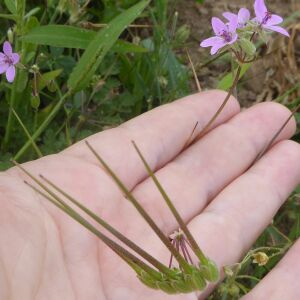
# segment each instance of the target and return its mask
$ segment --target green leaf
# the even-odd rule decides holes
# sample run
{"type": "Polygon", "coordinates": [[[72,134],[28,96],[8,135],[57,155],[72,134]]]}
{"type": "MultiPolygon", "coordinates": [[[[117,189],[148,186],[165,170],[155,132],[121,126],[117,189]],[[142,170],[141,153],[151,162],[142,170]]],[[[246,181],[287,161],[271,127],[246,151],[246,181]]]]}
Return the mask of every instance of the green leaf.
{"type": "Polygon", "coordinates": [[[17,10],[16,1],[12,0],[4,0],[5,4],[7,8],[12,14],[16,14],[17,12],[17,10]]]}
{"type": "Polygon", "coordinates": [[[144,53],[149,52],[149,50],[143,47],[123,40],[118,40],[113,46],[111,50],[111,51],[122,54],[129,53],[144,53]]]}
{"type": "Polygon", "coordinates": [[[0,18],[9,19],[15,21],[17,20],[17,17],[15,15],[9,14],[0,14],[0,18]]]}
{"type": "Polygon", "coordinates": [[[13,2],[16,2],[16,12],[18,16],[18,17],[23,18],[25,14],[26,0],[17,0],[13,2]]]}
{"type": "MultiPolygon", "coordinates": [[[[232,72],[230,72],[222,78],[219,82],[217,86],[218,89],[225,90],[225,91],[229,90],[232,85],[233,81],[233,76],[232,72]]],[[[247,70],[250,68],[251,64],[252,63],[245,63],[247,64],[243,64],[242,67],[239,79],[243,77],[247,70]]]]}
{"type": "Polygon", "coordinates": [[[47,45],[56,47],[71,48],[78,48],[83,49],[87,48],[88,44],[92,41],[96,34],[95,32],[71,26],[59,25],[47,25],[34,28],[29,33],[19,39],[23,41],[41,45],[47,45]]]}
{"type": "Polygon", "coordinates": [[[85,88],[88,84],[91,78],[95,73],[98,67],[106,54],[117,40],[125,28],[138,17],[145,7],[149,4],[150,0],[142,0],[137,4],[132,7],[119,15],[110,22],[107,26],[97,33],[95,37],[89,45],[71,74],[68,81],[68,86],[71,91],[77,91],[85,88]]]}
{"type": "MultiPolygon", "coordinates": [[[[48,25],[35,28],[25,35],[20,38],[23,41],[35,44],[52,46],[55,47],[71,48],[86,49],[96,36],[97,32],[76,27],[71,26],[59,25],[48,25]]],[[[124,41],[120,40],[115,43],[111,50],[118,53],[124,53],[133,52],[138,53],[149,52],[146,48],[124,41]]]]}

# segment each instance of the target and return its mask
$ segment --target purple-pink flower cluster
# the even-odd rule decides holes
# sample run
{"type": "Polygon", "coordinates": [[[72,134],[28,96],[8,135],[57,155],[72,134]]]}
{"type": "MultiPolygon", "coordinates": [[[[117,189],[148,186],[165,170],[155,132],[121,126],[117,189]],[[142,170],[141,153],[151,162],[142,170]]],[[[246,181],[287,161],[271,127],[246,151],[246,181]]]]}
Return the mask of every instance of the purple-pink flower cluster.
{"type": "Polygon", "coordinates": [[[20,58],[19,54],[18,53],[14,53],[12,52],[12,48],[10,43],[6,41],[3,46],[3,52],[0,52],[0,74],[5,73],[6,73],[6,77],[8,82],[13,82],[13,81],[15,77],[16,70],[15,69],[15,65],[19,62],[20,58]]]}
{"type": "Polygon", "coordinates": [[[211,55],[215,54],[222,48],[228,45],[232,45],[239,40],[239,35],[242,34],[244,29],[252,29],[254,33],[260,30],[275,31],[280,33],[289,37],[289,33],[283,28],[277,25],[283,22],[283,18],[268,11],[266,6],[264,0],[255,0],[254,7],[255,14],[255,18],[251,19],[250,11],[245,8],[241,8],[237,14],[232,13],[228,12],[223,13],[224,18],[228,21],[225,24],[221,19],[214,17],[212,19],[212,26],[215,36],[209,38],[204,40],[200,45],[202,47],[211,47],[211,55]]]}

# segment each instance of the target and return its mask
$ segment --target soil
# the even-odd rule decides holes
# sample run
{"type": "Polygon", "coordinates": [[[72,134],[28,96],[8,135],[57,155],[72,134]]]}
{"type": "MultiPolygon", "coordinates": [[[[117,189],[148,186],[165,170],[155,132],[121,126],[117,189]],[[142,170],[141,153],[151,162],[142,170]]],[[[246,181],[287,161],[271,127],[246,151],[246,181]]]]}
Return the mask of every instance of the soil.
{"type": "MultiPolygon", "coordinates": [[[[238,98],[242,106],[249,106],[257,102],[274,100],[275,99],[284,104],[288,104],[300,96],[300,0],[265,0],[270,11],[280,15],[288,22],[283,26],[288,29],[291,34],[290,40],[279,34],[270,35],[270,42],[267,48],[264,44],[259,48],[260,56],[240,82],[238,90],[238,98]],[[295,90],[290,92],[291,88],[295,90]]],[[[231,11],[237,13],[242,6],[252,10],[252,3],[254,0],[249,1],[241,0],[206,0],[203,5],[196,3],[196,0],[178,0],[176,8],[179,14],[179,24],[187,24],[190,28],[191,33],[187,44],[188,50],[196,70],[202,89],[216,88],[219,81],[231,68],[230,62],[225,56],[213,62],[206,64],[204,63],[212,59],[207,48],[199,48],[200,41],[212,35],[211,23],[211,17],[216,16],[222,18],[223,11],[231,11]]]]}

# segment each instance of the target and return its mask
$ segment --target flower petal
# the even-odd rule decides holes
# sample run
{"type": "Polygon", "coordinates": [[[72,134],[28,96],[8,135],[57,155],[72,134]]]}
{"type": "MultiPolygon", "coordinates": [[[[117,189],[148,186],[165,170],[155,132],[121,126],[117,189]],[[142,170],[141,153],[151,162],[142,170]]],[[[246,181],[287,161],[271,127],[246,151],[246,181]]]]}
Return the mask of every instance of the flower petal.
{"type": "Polygon", "coordinates": [[[4,63],[0,63],[0,74],[1,74],[7,71],[7,70],[9,66],[8,64],[4,63]]]}
{"type": "Polygon", "coordinates": [[[268,11],[266,6],[264,2],[264,0],[255,0],[254,6],[254,10],[258,21],[261,22],[265,16],[268,11]]]}
{"type": "Polygon", "coordinates": [[[288,37],[290,37],[290,35],[287,30],[279,26],[269,25],[265,25],[262,27],[268,30],[274,31],[282,34],[288,37]]]}
{"type": "Polygon", "coordinates": [[[228,25],[228,27],[227,32],[229,29],[229,32],[234,33],[235,33],[238,27],[238,18],[232,18],[227,25],[228,25]]]}
{"type": "Polygon", "coordinates": [[[208,47],[213,46],[223,40],[221,37],[213,36],[215,37],[211,37],[202,41],[200,45],[202,47],[208,47]]]}
{"type": "Polygon", "coordinates": [[[4,59],[5,61],[6,55],[4,53],[0,52],[0,64],[4,59]]]}
{"type": "Polygon", "coordinates": [[[231,32],[235,32],[238,26],[238,16],[236,14],[229,12],[225,12],[224,14],[223,12],[223,16],[230,22],[226,25],[229,27],[224,29],[226,30],[224,31],[228,31],[229,28],[230,33],[231,32]]]}
{"type": "Polygon", "coordinates": [[[223,14],[224,18],[226,18],[229,22],[233,19],[236,18],[237,20],[238,16],[236,14],[229,12],[224,12],[223,14]]]}
{"type": "Polygon", "coordinates": [[[12,57],[13,64],[17,64],[19,62],[20,58],[19,54],[17,53],[13,53],[11,57],[12,57]]]}
{"type": "Polygon", "coordinates": [[[15,77],[15,67],[13,66],[9,66],[6,72],[6,77],[8,82],[13,82],[13,81],[15,77]]]}
{"type": "Polygon", "coordinates": [[[277,25],[283,22],[283,18],[280,16],[276,15],[272,15],[270,19],[268,20],[266,25],[277,25]]]}
{"type": "Polygon", "coordinates": [[[250,12],[249,10],[245,8],[241,8],[238,13],[238,23],[241,24],[245,25],[250,19],[250,12]]]}
{"type": "Polygon", "coordinates": [[[216,17],[213,17],[212,20],[212,26],[214,31],[216,35],[220,35],[223,31],[227,31],[227,27],[223,21],[216,17]]]}
{"type": "Polygon", "coordinates": [[[5,43],[4,41],[3,50],[4,54],[9,55],[13,54],[12,53],[12,48],[10,43],[6,41],[5,43]]]}
{"type": "Polygon", "coordinates": [[[223,39],[222,41],[221,39],[221,41],[215,44],[211,49],[211,55],[213,55],[217,53],[219,49],[223,48],[226,44],[223,39]]]}

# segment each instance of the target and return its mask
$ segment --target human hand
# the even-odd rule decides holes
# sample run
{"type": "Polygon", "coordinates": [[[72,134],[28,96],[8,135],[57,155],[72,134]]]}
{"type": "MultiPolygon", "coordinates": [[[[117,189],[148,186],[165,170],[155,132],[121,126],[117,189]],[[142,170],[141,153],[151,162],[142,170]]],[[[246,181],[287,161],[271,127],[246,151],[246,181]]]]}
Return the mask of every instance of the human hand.
{"type": "MultiPolygon", "coordinates": [[[[277,144],[249,169],[251,163],[268,142],[289,114],[288,110],[275,103],[263,103],[240,113],[237,101],[231,99],[208,133],[200,140],[181,152],[195,124],[199,122],[199,130],[206,124],[222,102],[225,94],[219,90],[193,95],[151,111],[116,128],[105,131],[88,138],[88,140],[133,193],[167,236],[179,227],[147,173],[130,141],[135,141],[157,176],[206,255],[216,262],[219,267],[236,263],[249,248],[258,236],[271,221],[276,212],[300,181],[300,148],[298,144],[285,140],[291,137],[295,129],[295,124],[292,120],[276,140],[277,144]]],[[[24,184],[23,180],[28,178],[15,167],[0,174],[0,299],[131,299],[197,299],[195,294],[170,296],[158,291],[151,290],[141,284],[133,271],[97,238],[24,184]]],[[[133,207],[125,198],[109,176],[102,170],[84,142],[80,142],[60,153],[24,164],[25,168],[36,175],[42,174],[98,214],[148,252],[167,265],[169,258],[168,251],[133,207]]],[[[265,294],[271,299],[300,299],[300,290],[294,282],[300,278],[300,261],[296,256],[300,249],[300,241],[296,243],[279,264],[244,299],[265,299],[265,294]]],[[[211,288],[202,295],[203,299],[211,288]]]]}

